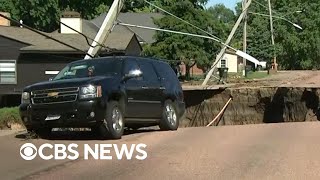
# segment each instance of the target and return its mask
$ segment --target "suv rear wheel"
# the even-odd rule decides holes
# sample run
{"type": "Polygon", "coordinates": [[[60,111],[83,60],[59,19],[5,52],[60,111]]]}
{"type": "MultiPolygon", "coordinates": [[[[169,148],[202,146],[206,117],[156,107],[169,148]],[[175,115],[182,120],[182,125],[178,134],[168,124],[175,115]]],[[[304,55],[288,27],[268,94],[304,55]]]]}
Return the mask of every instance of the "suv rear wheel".
{"type": "Polygon", "coordinates": [[[159,126],[161,130],[167,130],[165,131],[172,130],[177,130],[179,125],[179,118],[177,114],[177,110],[175,104],[170,100],[166,100],[164,103],[162,115],[162,119],[160,121],[159,126]]]}
{"type": "Polygon", "coordinates": [[[98,128],[98,130],[104,138],[108,138],[109,137],[112,139],[121,139],[122,136],[124,132],[124,118],[123,111],[118,102],[116,101],[109,101],[107,105],[106,116],[102,123],[98,128]]]}

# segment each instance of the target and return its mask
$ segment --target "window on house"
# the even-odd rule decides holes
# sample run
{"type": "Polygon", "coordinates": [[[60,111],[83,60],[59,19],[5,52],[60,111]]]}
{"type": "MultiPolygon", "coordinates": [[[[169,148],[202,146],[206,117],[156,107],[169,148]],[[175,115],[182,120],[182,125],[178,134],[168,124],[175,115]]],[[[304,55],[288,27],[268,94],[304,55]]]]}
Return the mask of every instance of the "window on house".
{"type": "Polygon", "coordinates": [[[0,60],[0,84],[15,84],[17,83],[16,72],[16,61],[14,60],[0,60]]]}
{"type": "Polygon", "coordinates": [[[221,68],[226,68],[227,67],[226,62],[225,58],[224,60],[223,58],[221,61],[221,68]]]}

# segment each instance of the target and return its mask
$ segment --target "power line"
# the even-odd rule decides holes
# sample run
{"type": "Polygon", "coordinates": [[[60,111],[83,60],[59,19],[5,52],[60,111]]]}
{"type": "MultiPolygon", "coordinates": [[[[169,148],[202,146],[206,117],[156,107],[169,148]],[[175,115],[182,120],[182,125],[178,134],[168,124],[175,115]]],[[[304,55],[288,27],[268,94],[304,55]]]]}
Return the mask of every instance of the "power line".
{"type": "Polygon", "coordinates": [[[171,33],[184,35],[196,37],[208,39],[215,41],[235,51],[237,51],[238,50],[234,48],[229,45],[227,45],[227,44],[220,41],[213,37],[209,37],[209,36],[195,34],[183,32],[170,30],[158,28],[148,27],[146,26],[136,25],[125,23],[117,22],[117,25],[127,26],[130,27],[134,27],[143,29],[154,30],[158,31],[167,32],[171,33]]]}
{"type": "MultiPolygon", "coordinates": [[[[265,10],[269,10],[269,7],[265,5],[264,5],[257,0],[254,0],[254,2],[263,7],[267,9],[265,10]]],[[[282,14],[273,10],[271,10],[273,14],[274,13],[280,15],[282,14]]]]}
{"type": "Polygon", "coordinates": [[[146,3],[156,8],[165,13],[170,15],[171,16],[176,17],[174,18],[178,19],[183,22],[197,29],[210,36],[214,38],[219,41],[223,41],[220,38],[208,32],[193,24],[173,14],[154,4],[146,0],[144,0],[146,3]]]}
{"type": "Polygon", "coordinates": [[[116,49],[105,46],[105,45],[98,42],[81,32],[80,32],[64,23],[60,21],[56,21],[63,25],[72,30],[83,36],[86,40],[87,44],[91,47],[94,48],[98,46],[100,46],[104,48],[107,52],[109,52],[113,50],[117,50],[116,49]],[[89,41],[90,40],[97,43],[97,45],[96,46],[92,46],[89,41]]]}
{"type": "Polygon", "coordinates": [[[68,44],[54,38],[50,36],[45,34],[46,33],[41,32],[26,25],[21,23],[18,21],[14,19],[1,14],[0,13],[0,17],[2,17],[10,21],[12,21],[30,30],[47,38],[57,42],[71,48],[80,52],[82,52],[91,57],[91,58],[95,58],[86,52],[80,49],[68,44]]]}

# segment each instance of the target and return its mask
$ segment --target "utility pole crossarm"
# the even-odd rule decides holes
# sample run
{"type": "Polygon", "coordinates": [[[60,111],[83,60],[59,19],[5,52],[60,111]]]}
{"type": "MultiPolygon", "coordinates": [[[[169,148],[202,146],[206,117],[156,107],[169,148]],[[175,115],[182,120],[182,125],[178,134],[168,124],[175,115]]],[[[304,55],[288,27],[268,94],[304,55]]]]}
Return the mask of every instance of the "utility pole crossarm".
{"type": "MultiPolygon", "coordinates": [[[[252,2],[252,0],[248,0],[244,8],[244,10],[239,17],[230,34],[227,40],[224,44],[229,45],[235,33],[244,17],[246,13],[247,8],[248,9],[252,2]]],[[[202,85],[204,86],[207,85],[208,82],[214,71],[214,69],[216,65],[221,59],[225,53],[227,46],[224,45],[221,51],[220,52],[217,56],[215,61],[211,67],[211,69],[206,76],[206,77],[202,85]]]]}
{"type": "Polygon", "coordinates": [[[100,29],[90,47],[87,54],[84,59],[89,59],[96,56],[96,55],[99,51],[101,48],[102,47],[98,44],[104,44],[110,33],[118,16],[119,13],[123,6],[124,2],[124,0],[114,0],[114,1],[109,11],[108,12],[106,17],[102,24],[100,29]],[[91,57],[89,56],[90,54],[91,56],[91,57]]]}

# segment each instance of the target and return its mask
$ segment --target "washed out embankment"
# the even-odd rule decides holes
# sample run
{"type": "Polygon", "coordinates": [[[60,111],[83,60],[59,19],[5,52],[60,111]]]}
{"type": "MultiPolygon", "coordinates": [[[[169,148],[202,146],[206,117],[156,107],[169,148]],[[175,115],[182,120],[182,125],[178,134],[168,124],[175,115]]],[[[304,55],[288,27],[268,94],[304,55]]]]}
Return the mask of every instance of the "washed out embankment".
{"type": "Polygon", "coordinates": [[[242,125],[251,124],[274,123],[293,122],[316,121],[320,120],[319,101],[320,88],[283,87],[265,87],[261,88],[231,88],[224,90],[206,90],[184,91],[187,110],[181,123],[181,127],[193,127],[206,126],[221,110],[228,100],[232,97],[232,101],[227,108],[222,117],[215,125],[242,125]]]}

